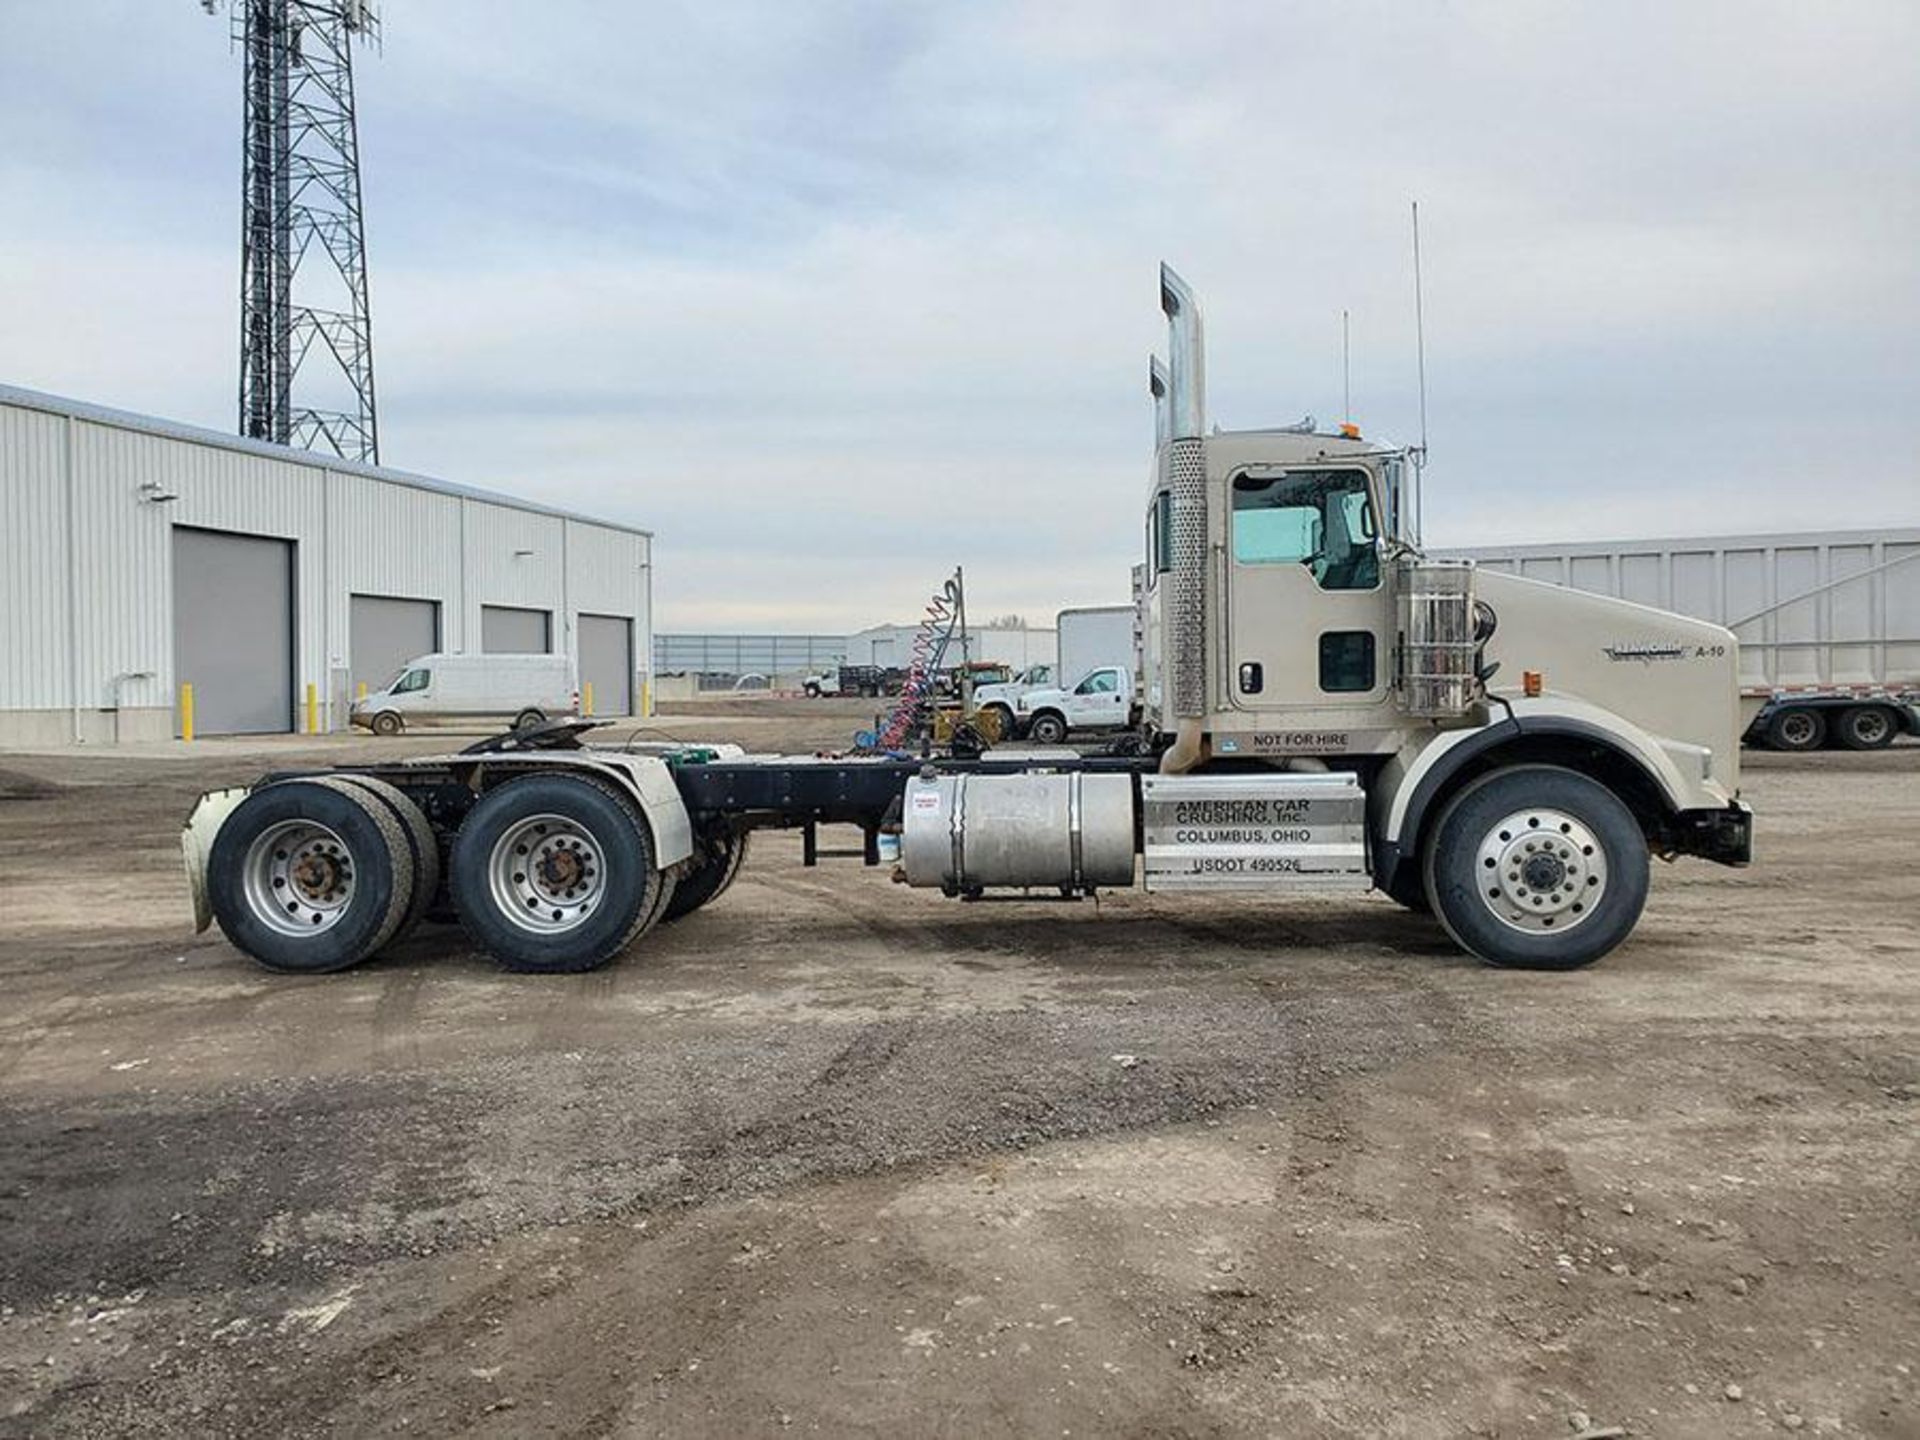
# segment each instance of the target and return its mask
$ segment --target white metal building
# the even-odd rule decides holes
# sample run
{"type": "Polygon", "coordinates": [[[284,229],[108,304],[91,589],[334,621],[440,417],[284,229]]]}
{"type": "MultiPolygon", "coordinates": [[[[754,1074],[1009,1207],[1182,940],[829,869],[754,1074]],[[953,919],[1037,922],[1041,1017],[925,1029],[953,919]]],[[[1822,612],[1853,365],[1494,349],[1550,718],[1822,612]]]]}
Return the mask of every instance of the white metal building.
{"type": "Polygon", "coordinates": [[[542,651],[568,654],[601,715],[630,714],[643,698],[651,646],[651,534],[574,515],[514,498],[0,385],[0,745],[158,739],[177,734],[179,686],[192,683],[199,733],[263,733],[303,729],[306,687],[315,686],[321,728],[341,728],[356,684],[381,685],[405,659],[431,651],[542,651]]]}

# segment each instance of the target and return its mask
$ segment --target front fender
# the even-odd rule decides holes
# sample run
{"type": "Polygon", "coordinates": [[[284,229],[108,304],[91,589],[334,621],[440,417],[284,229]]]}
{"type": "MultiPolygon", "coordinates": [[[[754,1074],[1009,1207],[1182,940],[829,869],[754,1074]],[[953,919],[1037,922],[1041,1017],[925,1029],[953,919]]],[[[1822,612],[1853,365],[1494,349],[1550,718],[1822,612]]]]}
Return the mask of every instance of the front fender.
{"type": "Polygon", "coordinates": [[[1380,779],[1385,804],[1376,815],[1376,831],[1392,859],[1419,837],[1430,806],[1452,778],[1477,759],[1516,741],[1555,736],[1608,747],[1631,762],[1643,773],[1671,811],[1724,808],[1732,797],[1709,777],[1712,756],[1705,748],[1657,737],[1613,713],[1576,698],[1549,694],[1510,700],[1506,717],[1479,729],[1439,732],[1407,745],[1390,760],[1380,779]]]}

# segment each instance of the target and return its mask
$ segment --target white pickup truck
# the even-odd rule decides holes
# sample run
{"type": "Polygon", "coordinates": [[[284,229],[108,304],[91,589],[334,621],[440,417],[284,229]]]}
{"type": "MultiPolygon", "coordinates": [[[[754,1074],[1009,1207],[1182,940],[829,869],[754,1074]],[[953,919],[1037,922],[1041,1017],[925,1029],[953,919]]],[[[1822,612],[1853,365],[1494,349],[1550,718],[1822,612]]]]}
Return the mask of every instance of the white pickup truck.
{"type": "Polygon", "coordinates": [[[1015,706],[1016,726],[1037,744],[1061,744],[1073,730],[1120,730],[1135,723],[1136,710],[1131,673],[1123,666],[1102,666],[1087,673],[1070,689],[1050,687],[1031,690],[1018,697],[1015,706]]]}
{"type": "Polygon", "coordinates": [[[1026,694],[1053,686],[1055,668],[1051,663],[1044,662],[1034,664],[1015,674],[1011,680],[974,686],[973,703],[977,711],[996,710],[1000,723],[1000,735],[1004,740],[1015,737],[1018,701],[1026,694]]]}

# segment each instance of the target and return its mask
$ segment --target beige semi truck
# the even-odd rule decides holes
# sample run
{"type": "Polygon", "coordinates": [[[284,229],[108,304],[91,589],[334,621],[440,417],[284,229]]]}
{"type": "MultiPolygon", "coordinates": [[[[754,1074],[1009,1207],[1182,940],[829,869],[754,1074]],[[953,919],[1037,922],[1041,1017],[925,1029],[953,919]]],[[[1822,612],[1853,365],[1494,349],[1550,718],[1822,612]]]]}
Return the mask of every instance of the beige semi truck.
{"type": "Polygon", "coordinates": [[[1143,521],[1145,559],[1139,723],[1093,749],[982,747],[914,754],[750,755],[724,745],[594,749],[586,721],[497,737],[461,753],[278,777],[201,798],[182,837],[197,915],[271,969],[340,970],[380,950],[425,916],[452,912],[475,942],[518,971],[591,970],[728,888],[756,828],[801,828],[806,863],[814,863],[821,825],[858,826],[865,860],[901,882],[965,899],[998,892],[1053,898],[1137,885],[1153,892],[1241,892],[1276,897],[1376,890],[1433,917],[1466,950],[1492,964],[1565,970],[1595,961],[1626,939],[1641,916],[1655,856],[1744,865],[1751,857],[1751,813],[1738,797],[1740,714],[1736,641],[1724,628],[1667,612],[1423,556],[1409,520],[1415,455],[1404,448],[1294,427],[1223,432],[1207,426],[1201,315],[1192,290],[1162,267],[1170,361],[1152,368],[1158,435],[1143,521]]]}

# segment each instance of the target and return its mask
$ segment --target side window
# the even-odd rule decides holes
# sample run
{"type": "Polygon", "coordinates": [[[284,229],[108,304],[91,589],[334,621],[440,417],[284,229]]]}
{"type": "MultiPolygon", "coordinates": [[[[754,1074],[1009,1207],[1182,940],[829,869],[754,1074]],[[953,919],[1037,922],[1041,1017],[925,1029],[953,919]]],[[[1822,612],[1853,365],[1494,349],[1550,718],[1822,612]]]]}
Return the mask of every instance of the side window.
{"type": "Polygon", "coordinates": [[[1090,675],[1077,686],[1075,693],[1084,695],[1110,693],[1114,692],[1119,688],[1115,672],[1108,670],[1099,670],[1090,675]]]}
{"type": "Polygon", "coordinates": [[[1321,691],[1329,693],[1350,693],[1371,691],[1376,685],[1375,639],[1371,631],[1335,631],[1323,633],[1319,639],[1319,679],[1321,691]]]}
{"type": "Polygon", "coordinates": [[[403,694],[424,690],[430,682],[430,671],[425,669],[412,669],[407,672],[393,688],[393,694],[403,694]]]}
{"type": "Polygon", "coordinates": [[[1298,471],[1272,477],[1243,475],[1234,479],[1232,491],[1232,548],[1235,562],[1243,565],[1300,564],[1309,568],[1320,587],[1329,590],[1373,589],[1379,584],[1378,533],[1364,472],[1349,470],[1298,471]]]}
{"type": "Polygon", "coordinates": [[[1156,493],[1148,514],[1147,537],[1147,584],[1152,589],[1158,576],[1172,569],[1171,494],[1167,490],[1156,493]]]}

